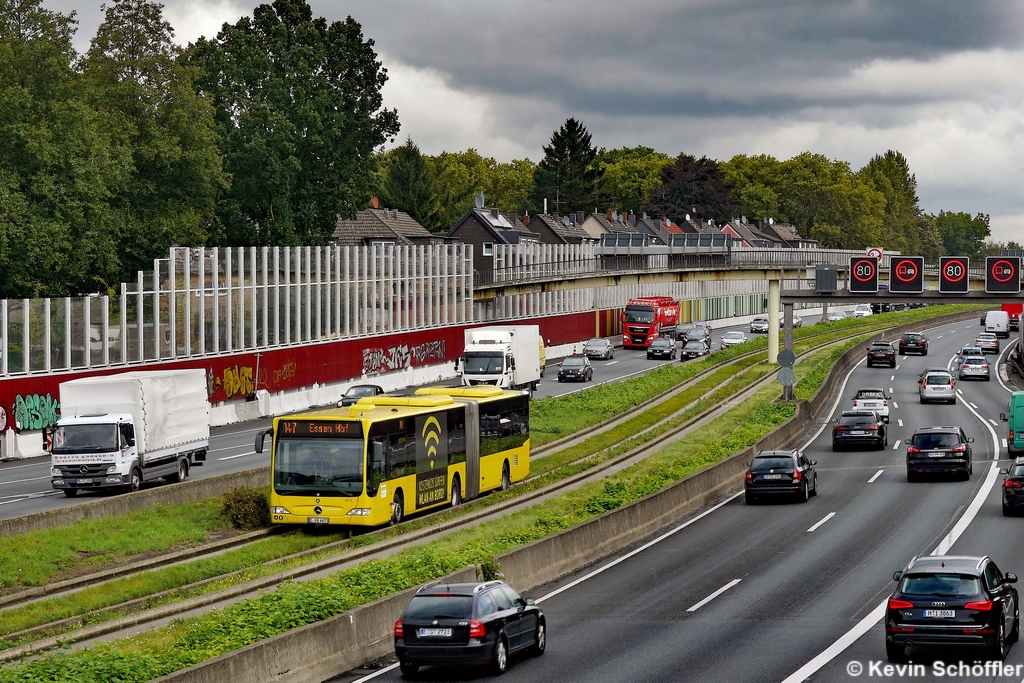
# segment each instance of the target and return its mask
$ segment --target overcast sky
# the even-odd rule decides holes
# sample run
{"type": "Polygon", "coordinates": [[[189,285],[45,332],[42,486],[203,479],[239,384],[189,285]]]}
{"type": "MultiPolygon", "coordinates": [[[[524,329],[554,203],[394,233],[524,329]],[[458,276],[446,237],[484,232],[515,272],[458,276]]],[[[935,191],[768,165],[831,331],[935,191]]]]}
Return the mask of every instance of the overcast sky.
{"type": "MultiPolygon", "coordinates": [[[[390,75],[384,101],[398,110],[403,129],[429,154],[472,147],[499,160],[542,157],[541,146],[568,115],[581,119],[593,134],[595,145],[609,147],[646,145],[676,156],[681,151],[724,159],[740,153],[789,157],[806,150],[849,161],[855,169],[888,148],[904,152],[916,174],[923,209],[990,213],[994,239],[1024,241],[1024,7],[1022,0],[650,0],[476,0],[310,0],[315,13],[335,21],[351,13],[373,40],[390,75]]],[[[250,0],[165,0],[165,13],[183,44],[217,32],[224,21],[233,22],[259,4],[250,0]]],[[[99,1],[44,0],[44,5],[62,11],[79,10],[78,48],[84,51],[101,18],[99,1]]]]}

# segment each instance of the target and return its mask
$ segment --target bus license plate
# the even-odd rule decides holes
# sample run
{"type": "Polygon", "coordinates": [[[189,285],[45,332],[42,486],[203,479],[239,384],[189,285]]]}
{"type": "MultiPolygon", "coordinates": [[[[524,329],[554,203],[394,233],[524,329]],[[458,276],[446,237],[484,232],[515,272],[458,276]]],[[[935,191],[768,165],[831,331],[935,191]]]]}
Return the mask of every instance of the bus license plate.
{"type": "Polygon", "coordinates": [[[927,610],[927,608],[924,612],[924,617],[935,618],[955,618],[955,610],[927,610]]]}
{"type": "Polygon", "coordinates": [[[420,628],[418,632],[419,637],[452,637],[452,628],[420,628]]]}
{"type": "Polygon", "coordinates": [[[306,521],[310,524],[329,524],[329,518],[323,517],[309,517],[306,521]]]}

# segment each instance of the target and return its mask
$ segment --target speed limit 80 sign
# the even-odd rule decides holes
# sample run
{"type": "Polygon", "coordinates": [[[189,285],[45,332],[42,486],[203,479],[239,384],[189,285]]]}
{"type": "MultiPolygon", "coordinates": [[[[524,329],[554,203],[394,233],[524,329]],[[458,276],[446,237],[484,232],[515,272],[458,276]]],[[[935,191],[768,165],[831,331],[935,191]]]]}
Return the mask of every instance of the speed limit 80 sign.
{"type": "Polygon", "coordinates": [[[848,287],[850,292],[878,292],[878,260],[874,257],[851,257],[850,262],[850,274],[848,287]]]}
{"type": "Polygon", "coordinates": [[[969,258],[958,256],[945,256],[940,258],[940,270],[939,291],[945,293],[965,293],[969,291],[969,258]]]}

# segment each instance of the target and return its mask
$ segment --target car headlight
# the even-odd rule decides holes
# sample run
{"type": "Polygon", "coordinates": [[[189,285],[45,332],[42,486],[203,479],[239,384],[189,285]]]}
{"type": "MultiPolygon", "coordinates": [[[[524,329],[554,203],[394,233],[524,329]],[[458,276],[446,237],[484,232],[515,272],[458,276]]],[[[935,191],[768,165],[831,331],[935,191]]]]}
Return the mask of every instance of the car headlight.
{"type": "Polygon", "coordinates": [[[52,467],[54,468],[51,468],[51,475],[57,477],[59,477],[63,476],[62,470],[56,467],[52,467]]]}
{"type": "Polygon", "coordinates": [[[115,474],[117,471],[117,466],[115,465],[111,465],[113,466],[108,467],[106,471],[106,475],[115,474]]]}
{"type": "Polygon", "coordinates": [[[349,516],[367,516],[371,513],[371,508],[353,508],[346,514],[349,516]]]}
{"type": "Polygon", "coordinates": [[[272,514],[285,515],[291,515],[290,511],[283,507],[279,506],[272,506],[270,510],[272,514]]]}

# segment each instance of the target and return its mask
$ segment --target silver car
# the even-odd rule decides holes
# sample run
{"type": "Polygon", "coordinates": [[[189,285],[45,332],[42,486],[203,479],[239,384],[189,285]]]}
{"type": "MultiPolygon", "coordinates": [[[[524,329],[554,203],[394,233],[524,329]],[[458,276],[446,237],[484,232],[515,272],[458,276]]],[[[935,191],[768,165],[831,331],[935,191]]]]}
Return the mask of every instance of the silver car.
{"type": "Polygon", "coordinates": [[[979,334],[975,341],[975,345],[980,348],[981,348],[984,353],[999,353],[1000,349],[1000,346],[998,338],[994,333],[986,333],[988,332],[979,334]]]}
{"type": "Polygon", "coordinates": [[[985,358],[972,357],[965,358],[959,368],[958,375],[959,379],[963,380],[969,378],[979,378],[990,382],[990,366],[985,358]]]}
{"type": "Polygon", "coordinates": [[[767,316],[757,316],[750,322],[750,333],[767,333],[769,329],[769,322],[767,316]]]}
{"type": "Polygon", "coordinates": [[[956,403],[955,381],[952,375],[946,370],[925,370],[919,380],[920,386],[919,391],[921,404],[932,402],[956,403]]]}
{"type": "Polygon", "coordinates": [[[585,356],[592,359],[612,359],[614,356],[614,346],[609,339],[602,338],[593,338],[586,343],[583,350],[585,356]]]}
{"type": "Polygon", "coordinates": [[[748,339],[742,331],[729,331],[724,334],[720,341],[721,348],[725,349],[731,346],[746,342],[748,339]]]}
{"type": "Polygon", "coordinates": [[[832,311],[828,313],[827,320],[829,322],[835,322],[840,321],[845,319],[846,317],[845,313],[841,311],[832,311]]]}

